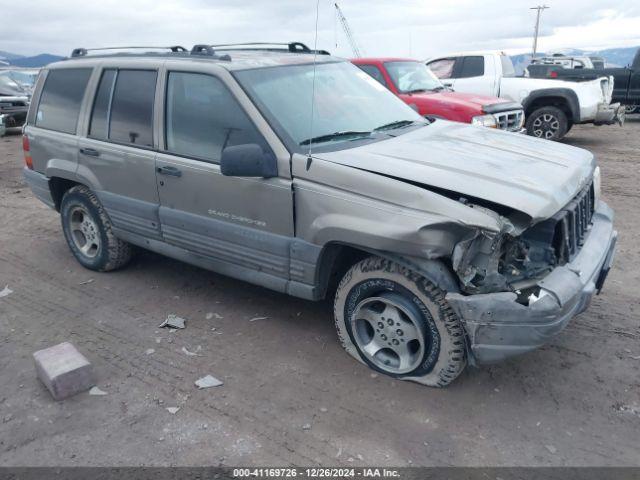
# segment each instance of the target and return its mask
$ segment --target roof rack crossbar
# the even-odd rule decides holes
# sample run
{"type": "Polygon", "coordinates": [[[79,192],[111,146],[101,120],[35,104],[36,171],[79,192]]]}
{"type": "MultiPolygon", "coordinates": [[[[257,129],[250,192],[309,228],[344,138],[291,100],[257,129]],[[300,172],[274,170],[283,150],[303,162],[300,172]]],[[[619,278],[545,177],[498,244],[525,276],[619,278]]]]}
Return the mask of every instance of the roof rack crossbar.
{"type": "Polygon", "coordinates": [[[91,51],[118,50],[145,49],[164,49],[169,50],[172,52],[187,52],[187,49],[178,45],[173,46],[128,46],[112,47],[86,48],[77,48],[73,50],[71,56],[72,58],[85,56],[91,51]]]}
{"type": "Polygon", "coordinates": [[[281,50],[287,50],[292,53],[312,53],[312,50],[308,46],[301,42],[290,42],[286,43],[278,42],[248,42],[246,43],[239,43],[223,44],[211,45],[212,48],[231,47],[231,49],[262,50],[273,50],[273,48],[268,48],[268,46],[275,47],[287,47],[281,50]],[[242,48],[244,47],[251,47],[249,48],[242,48]]]}

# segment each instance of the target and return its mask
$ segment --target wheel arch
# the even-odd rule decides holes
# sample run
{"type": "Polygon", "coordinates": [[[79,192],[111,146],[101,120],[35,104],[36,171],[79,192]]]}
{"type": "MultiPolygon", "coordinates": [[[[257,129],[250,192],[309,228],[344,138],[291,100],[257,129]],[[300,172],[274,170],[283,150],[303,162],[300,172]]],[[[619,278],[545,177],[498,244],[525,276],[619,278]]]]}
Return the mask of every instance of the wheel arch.
{"type": "Polygon", "coordinates": [[[318,298],[322,299],[332,295],[344,274],[354,265],[365,258],[371,256],[377,256],[397,263],[421,275],[438,287],[447,292],[460,292],[458,282],[454,274],[445,261],[438,259],[428,259],[405,255],[339,242],[331,242],[324,246],[319,256],[316,277],[316,283],[318,287],[318,298]]]}
{"type": "Polygon", "coordinates": [[[537,90],[531,93],[522,103],[527,117],[537,109],[546,106],[553,106],[561,109],[567,116],[567,120],[571,123],[580,123],[580,106],[578,96],[573,90],[564,88],[553,88],[549,89],[537,90]]]}
{"type": "Polygon", "coordinates": [[[49,186],[56,211],[60,212],[61,205],[63,196],[67,191],[75,186],[83,185],[75,180],[63,177],[55,176],[49,179],[49,186]]]}

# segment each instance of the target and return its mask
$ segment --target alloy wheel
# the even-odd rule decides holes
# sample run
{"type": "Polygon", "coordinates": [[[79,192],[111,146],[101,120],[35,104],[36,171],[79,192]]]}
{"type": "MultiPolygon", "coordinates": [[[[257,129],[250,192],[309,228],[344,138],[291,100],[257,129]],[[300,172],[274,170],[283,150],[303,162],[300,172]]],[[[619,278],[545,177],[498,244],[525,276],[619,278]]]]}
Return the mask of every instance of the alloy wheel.
{"type": "Polygon", "coordinates": [[[425,336],[421,327],[420,312],[417,307],[400,295],[393,293],[385,293],[378,296],[364,299],[357,305],[351,318],[351,327],[356,344],[367,360],[383,371],[393,374],[401,374],[409,372],[418,367],[428,346],[428,340],[425,336]]]}
{"type": "Polygon", "coordinates": [[[533,125],[533,130],[534,136],[540,138],[551,139],[556,135],[560,128],[560,123],[559,119],[555,116],[549,113],[545,113],[534,119],[533,125]]]}
{"type": "Polygon", "coordinates": [[[82,206],[74,206],[71,210],[69,216],[71,237],[76,247],[82,254],[88,258],[93,258],[97,256],[100,250],[101,241],[100,238],[100,232],[96,223],[86,209],[82,206]]]}

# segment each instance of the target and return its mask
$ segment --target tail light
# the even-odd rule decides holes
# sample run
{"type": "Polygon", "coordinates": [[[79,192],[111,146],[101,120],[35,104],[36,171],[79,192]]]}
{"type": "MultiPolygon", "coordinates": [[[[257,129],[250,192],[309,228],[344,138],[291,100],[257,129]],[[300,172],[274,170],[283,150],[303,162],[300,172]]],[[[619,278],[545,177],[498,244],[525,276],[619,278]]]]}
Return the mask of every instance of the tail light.
{"type": "Polygon", "coordinates": [[[33,160],[30,151],[30,145],[28,136],[24,133],[22,142],[23,146],[25,164],[28,169],[33,170],[33,160]]]}
{"type": "Polygon", "coordinates": [[[558,78],[558,72],[556,71],[551,71],[550,73],[550,77],[553,78],[558,78]]]}

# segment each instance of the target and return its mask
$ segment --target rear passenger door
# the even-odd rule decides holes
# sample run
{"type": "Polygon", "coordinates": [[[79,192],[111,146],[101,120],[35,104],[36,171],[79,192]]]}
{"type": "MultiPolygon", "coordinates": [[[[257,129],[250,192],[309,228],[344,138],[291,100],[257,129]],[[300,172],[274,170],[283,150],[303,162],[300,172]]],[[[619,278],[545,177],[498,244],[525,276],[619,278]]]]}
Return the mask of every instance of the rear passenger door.
{"type": "Polygon", "coordinates": [[[159,203],[155,177],[155,142],[153,131],[153,118],[158,70],[138,68],[134,65],[130,68],[112,68],[105,64],[99,75],[85,136],[79,140],[79,158],[78,177],[94,191],[109,215],[116,233],[123,238],[135,241],[130,235],[139,235],[144,237],[161,238],[158,214],[159,203]]]}
{"type": "Polygon", "coordinates": [[[223,176],[219,164],[224,147],[247,144],[259,144],[265,152],[275,153],[254,121],[257,111],[244,96],[244,106],[238,99],[243,93],[227,72],[202,73],[196,66],[182,64],[166,70],[164,84],[166,88],[163,125],[164,134],[157,160],[157,176],[163,237],[166,242],[185,249],[205,260],[211,269],[284,292],[289,276],[289,263],[291,243],[293,235],[293,204],[288,153],[285,170],[279,160],[279,176],[272,178],[254,178],[223,176]],[[252,117],[246,112],[249,107],[253,108],[252,117]]]}

